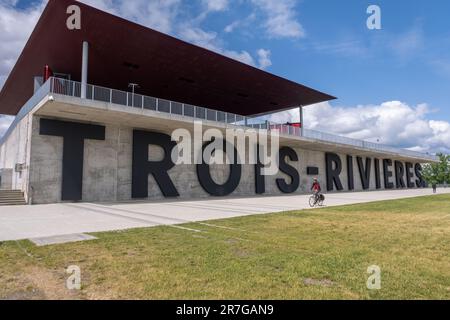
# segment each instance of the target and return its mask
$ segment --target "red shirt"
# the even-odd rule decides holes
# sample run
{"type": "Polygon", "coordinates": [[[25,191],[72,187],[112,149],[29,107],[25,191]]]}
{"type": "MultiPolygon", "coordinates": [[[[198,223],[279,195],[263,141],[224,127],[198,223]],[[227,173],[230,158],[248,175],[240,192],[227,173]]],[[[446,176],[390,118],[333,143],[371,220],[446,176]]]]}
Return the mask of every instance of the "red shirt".
{"type": "Polygon", "coordinates": [[[318,182],[314,182],[311,189],[312,190],[316,192],[320,192],[321,191],[321,187],[319,183],[318,182]]]}

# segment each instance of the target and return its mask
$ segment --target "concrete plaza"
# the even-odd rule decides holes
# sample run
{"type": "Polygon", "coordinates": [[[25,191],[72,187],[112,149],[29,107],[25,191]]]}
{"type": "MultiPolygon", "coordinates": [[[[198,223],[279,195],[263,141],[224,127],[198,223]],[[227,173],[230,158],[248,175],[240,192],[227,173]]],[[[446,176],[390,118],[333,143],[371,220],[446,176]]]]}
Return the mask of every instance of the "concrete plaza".
{"type": "MultiPolygon", "coordinates": [[[[210,220],[276,212],[305,209],[309,208],[308,199],[310,195],[287,195],[285,196],[269,196],[219,199],[215,198],[191,201],[164,201],[113,203],[71,203],[25,206],[8,206],[0,207],[0,241],[38,238],[85,233],[157,226],[162,225],[177,225],[189,222],[198,222],[210,220]]],[[[399,190],[326,194],[325,206],[334,206],[413,197],[431,195],[431,189],[416,189],[412,190],[399,190]]],[[[438,189],[438,194],[450,193],[450,188],[445,189],[438,189]]]]}

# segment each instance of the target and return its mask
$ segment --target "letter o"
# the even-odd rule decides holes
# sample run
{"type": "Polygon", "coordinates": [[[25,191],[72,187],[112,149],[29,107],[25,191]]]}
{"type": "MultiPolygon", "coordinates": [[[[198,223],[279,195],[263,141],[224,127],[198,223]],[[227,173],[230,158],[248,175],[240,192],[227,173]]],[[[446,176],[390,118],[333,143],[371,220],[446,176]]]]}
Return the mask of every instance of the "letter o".
{"type": "MultiPolygon", "coordinates": [[[[228,148],[234,148],[234,160],[230,166],[230,173],[227,181],[223,185],[218,184],[212,179],[210,171],[210,166],[202,160],[202,164],[197,164],[197,173],[200,184],[204,190],[208,193],[213,196],[225,196],[230,194],[236,189],[240,182],[242,171],[242,166],[238,163],[237,158],[238,156],[236,148],[228,142],[224,141],[223,146],[225,153],[228,148]]],[[[212,142],[208,142],[203,145],[202,154],[205,147],[212,142]]]]}

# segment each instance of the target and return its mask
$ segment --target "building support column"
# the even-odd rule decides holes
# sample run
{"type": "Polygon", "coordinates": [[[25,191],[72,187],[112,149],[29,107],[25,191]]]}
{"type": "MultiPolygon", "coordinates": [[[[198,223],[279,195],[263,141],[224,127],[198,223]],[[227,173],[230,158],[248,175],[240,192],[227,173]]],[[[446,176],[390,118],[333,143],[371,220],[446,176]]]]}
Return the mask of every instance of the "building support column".
{"type": "Polygon", "coordinates": [[[303,114],[303,106],[299,106],[299,111],[300,131],[300,135],[303,136],[304,136],[304,131],[303,114]]]}
{"type": "Polygon", "coordinates": [[[83,41],[82,50],[82,61],[81,82],[81,98],[86,98],[87,90],[88,70],[88,57],[89,45],[87,41],[83,41]]]}

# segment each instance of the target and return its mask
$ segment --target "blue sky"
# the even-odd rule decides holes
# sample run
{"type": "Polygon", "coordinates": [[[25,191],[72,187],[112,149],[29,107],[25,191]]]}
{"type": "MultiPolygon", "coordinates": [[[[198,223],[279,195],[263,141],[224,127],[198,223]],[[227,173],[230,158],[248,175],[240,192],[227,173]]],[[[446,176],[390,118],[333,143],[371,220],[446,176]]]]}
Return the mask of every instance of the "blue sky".
{"type": "MultiPolygon", "coordinates": [[[[422,151],[450,151],[450,18],[450,2],[446,0],[425,1],[421,0],[381,0],[375,1],[353,0],[338,1],[330,0],[175,0],[156,1],[147,0],[83,0],[87,3],[134,21],[261,68],[273,73],[337,96],[339,100],[308,108],[305,124],[310,128],[422,151]],[[366,27],[367,7],[374,4],[381,8],[382,30],[370,30],[366,27]],[[329,117],[330,112],[336,117],[329,117]]],[[[30,32],[43,5],[42,0],[0,0],[0,27],[5,27],[6,15],[25,17],[25,26],[13,44],[17,47],[16,54],[0,46],[0,86],[13,64],[15,55],[19,53],[25,41],[25,32],[30,32]]],[[[290,112],[278,118],[295,117],[295,112],[290,112]]],[[[8,41],[15,36],[11,30],[8,35],[8,41]]]]}
{"type": "MultiPolygon", "coordinates": [[[[249,52],[256,51],[259,47],[270,48],[273,65],[266,70],[336,95],[339,99],[338,104],[348,105],[380,103],[387,100],[400,100],[410,104],[426,103],[441,110],[438,116],[450,120],[450,20],[448,16],[450,9],[450,2],[443,0],[432,1],[436,5],[430,5],[428,1],[408,0],[384,1],[358,1],[305,0],[297,2],[298,19],[305,31],[305,37],[273,39],[255,32],[253,24],[241,32],[221,33],[224,40],[233,48],[243,48],[249,52]],[[382,30],[368,30],[366,26],[366,7],[376,2],[382,10],[382,30]]],[[[214,30],[222,30],[227,22],[247,17],[248,11],[231,10],[223,14],[219,13],[210,16],[204,23],[214,30]]]]}

